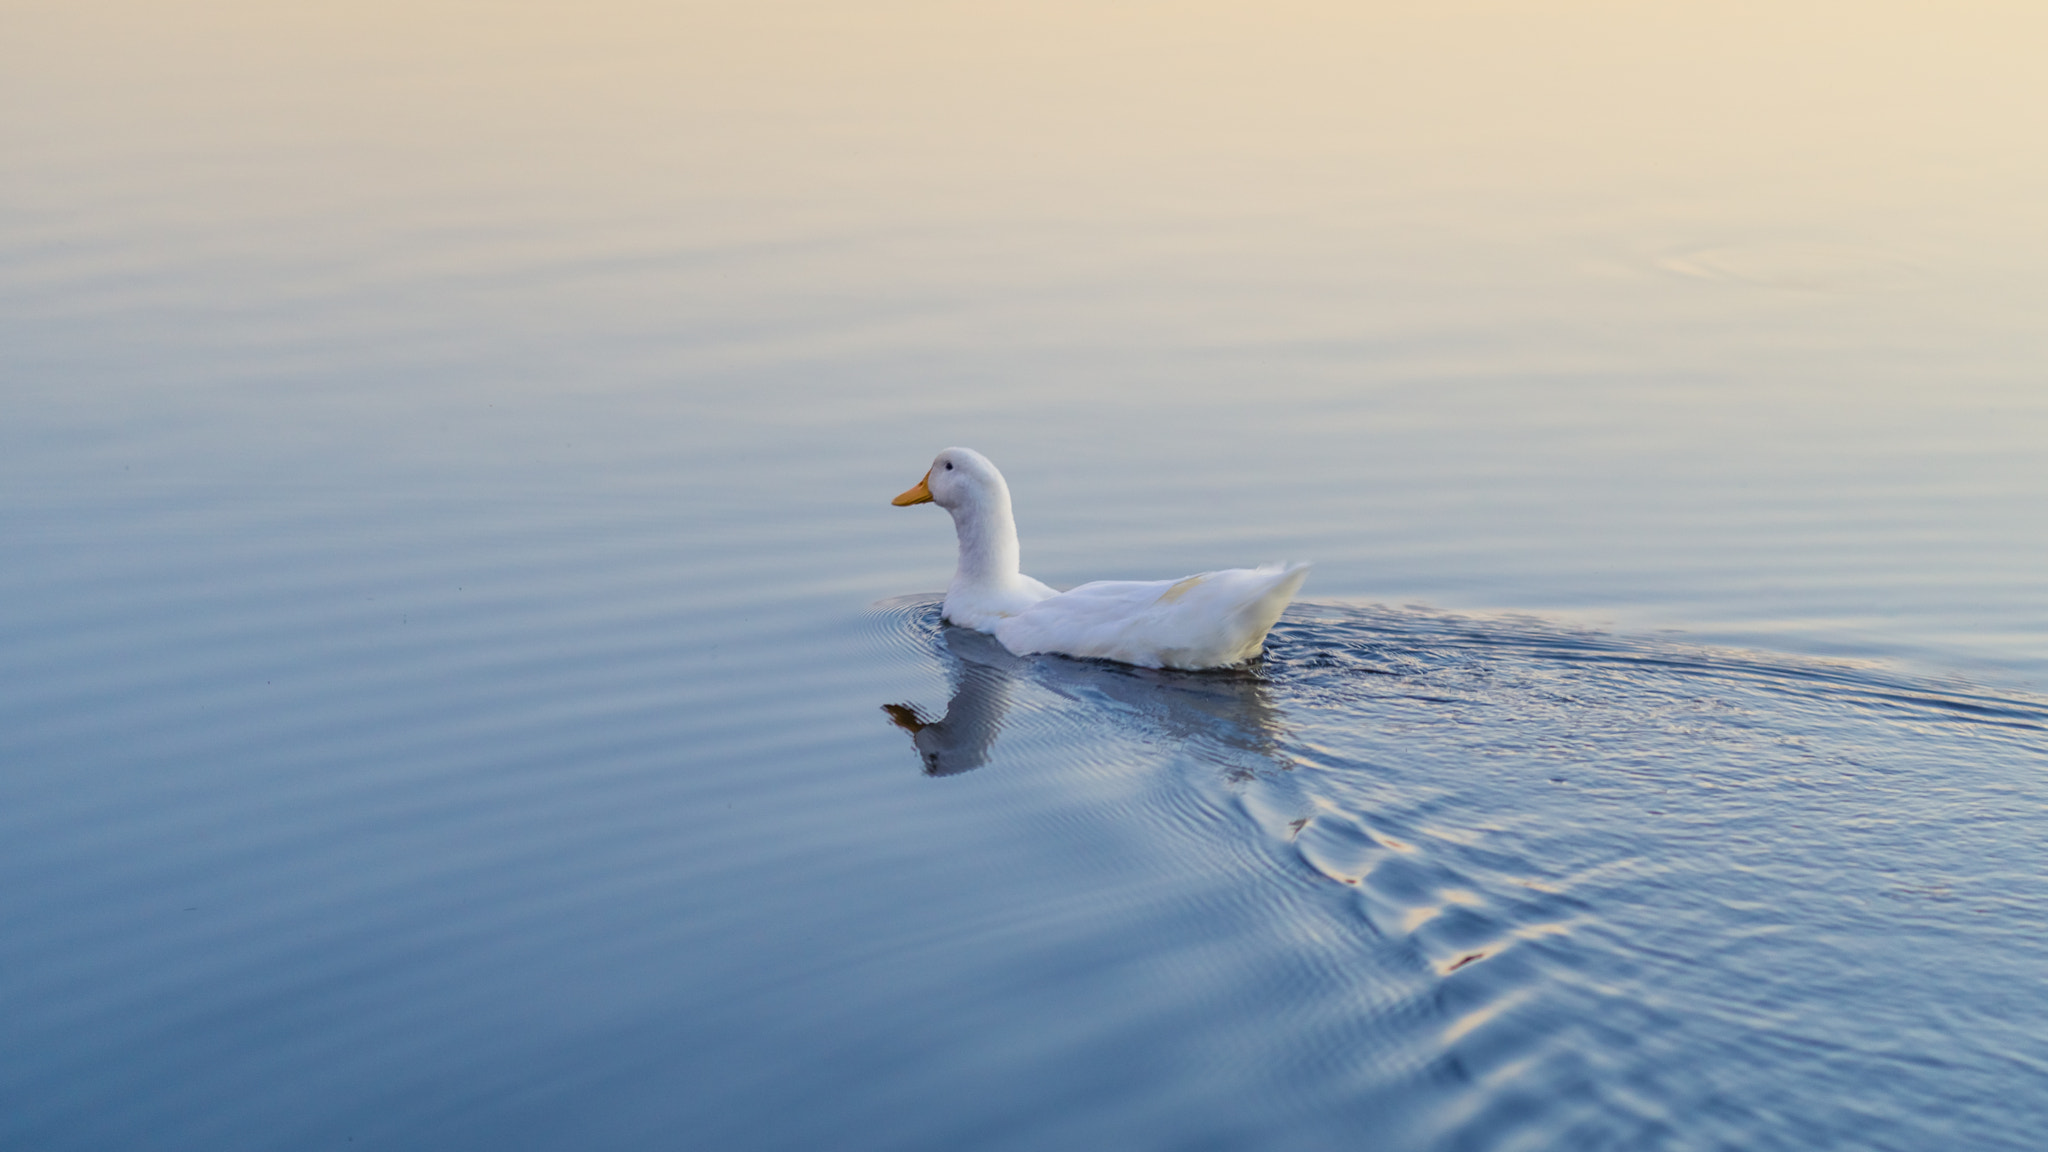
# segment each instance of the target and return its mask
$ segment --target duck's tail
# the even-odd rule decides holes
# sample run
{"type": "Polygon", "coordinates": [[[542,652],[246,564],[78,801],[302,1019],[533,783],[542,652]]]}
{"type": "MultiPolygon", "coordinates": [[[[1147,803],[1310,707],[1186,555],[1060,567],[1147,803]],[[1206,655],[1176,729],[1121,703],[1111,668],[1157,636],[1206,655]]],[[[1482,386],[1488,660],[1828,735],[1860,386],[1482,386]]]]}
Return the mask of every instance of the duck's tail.
{"type": "Polygon", "coordinates": [[[1151,610],[1132,624],[1126,641],[1137,642],[1142,636],[1156,656],[1145,663],[1181,669],[1217,668],[1240,664],[1260,654],[1267,635],[1297,593],[1311,565],[1303,562],[1205,573],[1174,584],[1151,610]]]}
{"type": "Polygon", "coordinates": [[[1216,574],[1220,576],[1244,576],[1241,581],[1232,581],[1230,591],[1242,591],[1242,597],[1229,615],[1230,640],[1234,643],[1234,654],[1224,663],[1236,663],[1256,657],[1262,649],[1266,636],[1299,591],[1311,566],[1309,562],[1263,565],[1259,568],[1216,574]]]}

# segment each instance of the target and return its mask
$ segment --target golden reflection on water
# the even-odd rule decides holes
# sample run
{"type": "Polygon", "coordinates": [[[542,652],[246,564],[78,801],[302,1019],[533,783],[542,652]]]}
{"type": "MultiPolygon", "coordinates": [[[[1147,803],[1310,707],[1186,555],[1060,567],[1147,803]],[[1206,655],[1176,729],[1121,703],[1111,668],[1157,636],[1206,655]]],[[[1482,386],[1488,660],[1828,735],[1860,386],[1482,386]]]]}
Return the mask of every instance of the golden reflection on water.
{"type": "Polygon", "coordinates": [[[379,182],[532,192],[683,209],[739,198],[905,219],[1291,212],[1364,201],[1426,217],[1514,203],[1520,216],[1611,210],[1616,196],[1656,197],[1669,217],[1728,216],[1731,203],[1778,224],[1856,225],[1887,236],[2034,222],[2048,164],[2048,88],[2035,59],[2048,19],[2039,6],[1487,4],[1411,6],[1330,4],[484,4],[441,3],[277,7],[253,4],[46,6],[14,14],[0,56],[11,92],[0,122],[17,163],[94,165],[113,152],[139,152],[185,168],[226,198],[349,187],[369,195],[379,182]]]}

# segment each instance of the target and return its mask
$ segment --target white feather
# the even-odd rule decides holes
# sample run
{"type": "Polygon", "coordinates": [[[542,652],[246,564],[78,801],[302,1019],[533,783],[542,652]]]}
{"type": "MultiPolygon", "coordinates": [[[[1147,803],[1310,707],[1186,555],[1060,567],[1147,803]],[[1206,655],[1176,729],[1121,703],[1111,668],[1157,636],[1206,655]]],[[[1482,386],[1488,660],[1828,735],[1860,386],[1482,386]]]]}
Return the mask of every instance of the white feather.
{"type": "Polygon", "coordinates": [[[1306,578],[1308,563],[1208,572],[1178,580],[1093,582],[1063,593],[1022,574],[1008,486],[992,462],[971,449],[949,448],[939,454],[921,487],[954,517],[961,555],[942,610],[948,622],[992,634],[1014,654],[1050,653],[1114,660],[1147,667],[1202,669],[1239,664],[1259,654],[1268,633],[1306,578]]]}

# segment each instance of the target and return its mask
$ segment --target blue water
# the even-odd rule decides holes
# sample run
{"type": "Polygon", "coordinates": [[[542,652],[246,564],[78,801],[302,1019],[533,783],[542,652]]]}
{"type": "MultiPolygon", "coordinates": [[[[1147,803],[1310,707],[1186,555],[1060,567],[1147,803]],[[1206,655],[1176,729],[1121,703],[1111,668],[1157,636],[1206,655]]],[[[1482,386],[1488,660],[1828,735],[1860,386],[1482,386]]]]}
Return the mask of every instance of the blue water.
{"type": "Polygon", "coordinates": [[[328,13],[201,5],[19,8],[0,47],[0,1023],[0,1146],[41,1150],[396,1148],[2032,1149],[2048,1113],[2048,413],[2042,95],[2026,16],[1816,9],[1778,15],[1293,12],[1287,21],[1211,9],[530,6],[507,12],[440,3],[328,13]],[[1014,487],[1027,572],[1057,585],[1312,558],[1312,579],[1254,668],[1178,675],[1005,652],[936,618],[953,548],[945,516],[887,505],[949,443],[983,449],[1014,487]]]}

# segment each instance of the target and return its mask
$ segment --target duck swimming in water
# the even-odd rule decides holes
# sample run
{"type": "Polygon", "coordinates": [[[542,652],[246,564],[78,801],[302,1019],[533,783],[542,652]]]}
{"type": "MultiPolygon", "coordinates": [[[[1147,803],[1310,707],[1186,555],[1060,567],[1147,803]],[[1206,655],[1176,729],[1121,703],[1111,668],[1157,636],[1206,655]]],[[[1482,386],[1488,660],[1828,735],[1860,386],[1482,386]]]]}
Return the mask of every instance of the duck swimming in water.
{"type": "Polygon", "coordinates": [[[1021,573],[1018,541],[1008,485],[993,463],[974,450],[956,447],[939,452],[926,476],[891,502],[899,507],[932,502],[952,514],[958,539],[959,559],[944,602],[943,615],[951,623],[993,635],[1015,655],[1046,653],[1113,660],[1145,667],[1194,670],[1233,666],[1260,654],[1265,637],[1307,577],[1308,563],[1205,572],[1178,580],[1093,582],[1062,592],[1021,573]]]}

